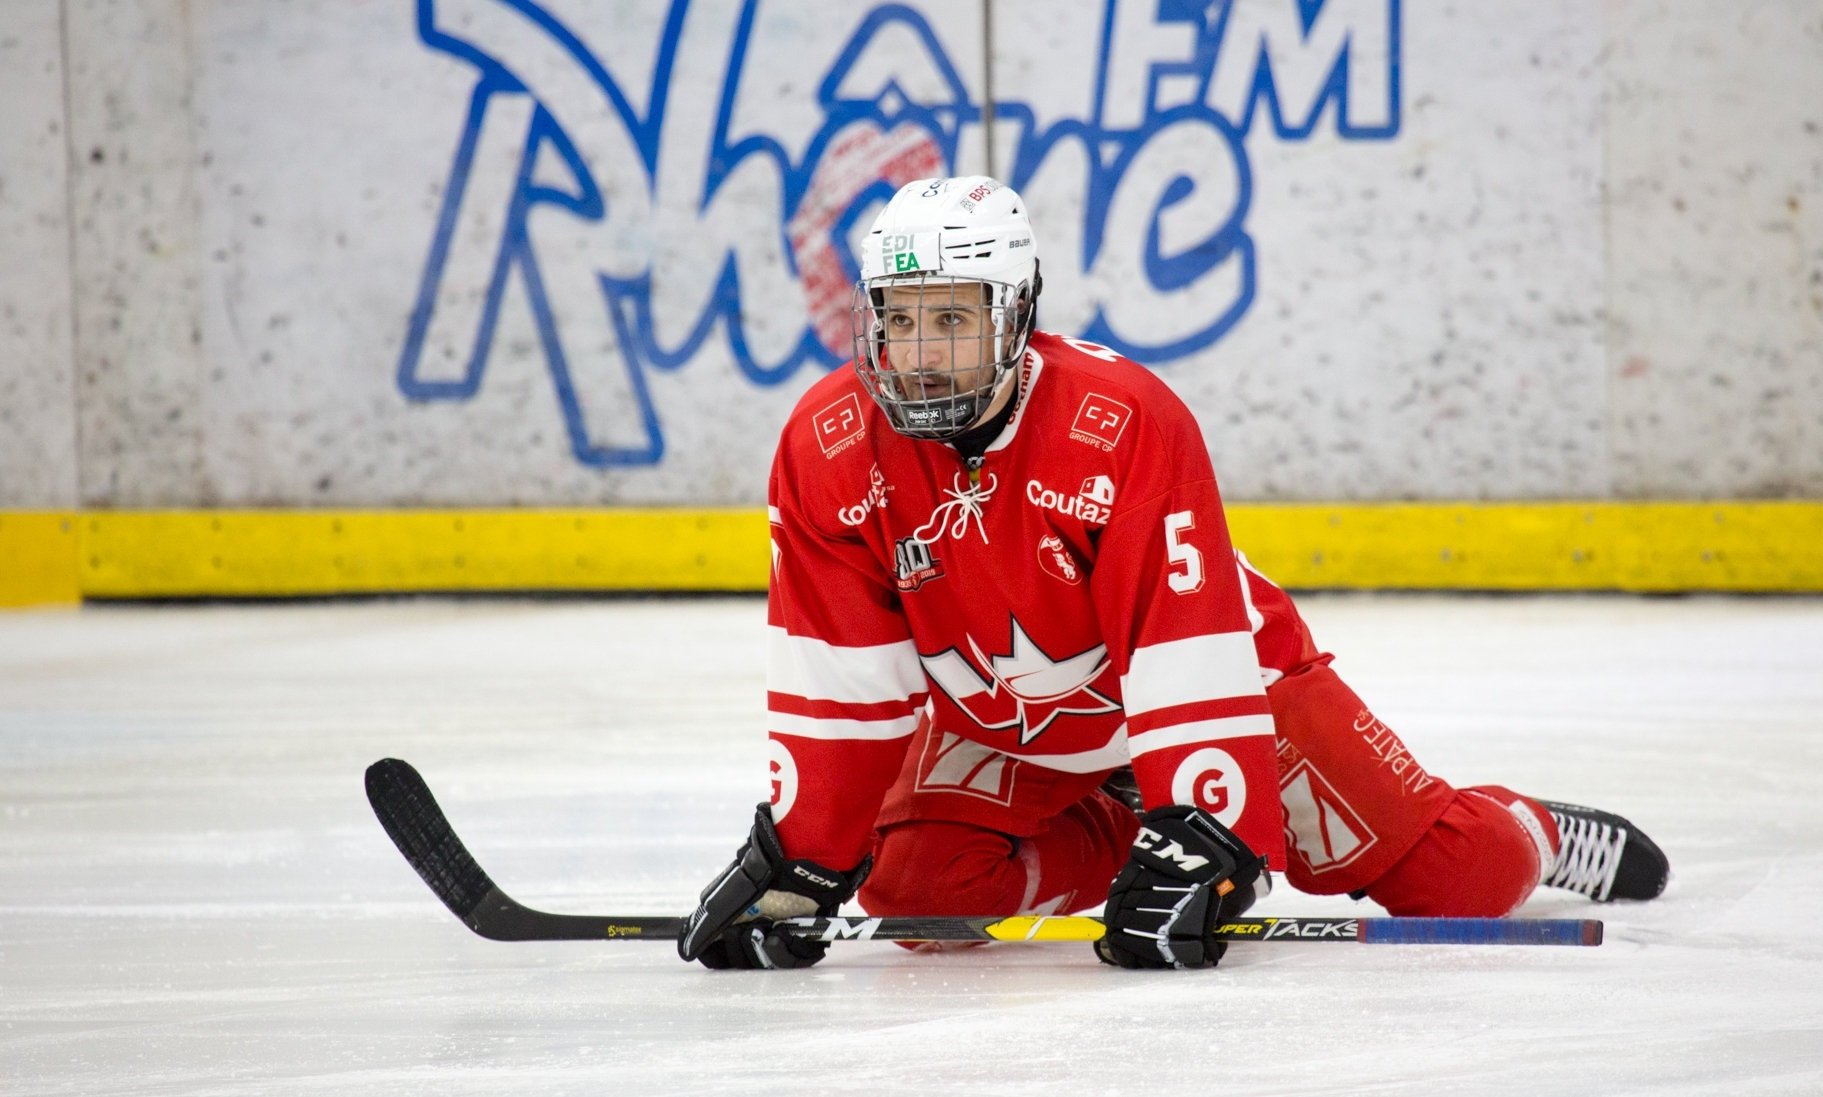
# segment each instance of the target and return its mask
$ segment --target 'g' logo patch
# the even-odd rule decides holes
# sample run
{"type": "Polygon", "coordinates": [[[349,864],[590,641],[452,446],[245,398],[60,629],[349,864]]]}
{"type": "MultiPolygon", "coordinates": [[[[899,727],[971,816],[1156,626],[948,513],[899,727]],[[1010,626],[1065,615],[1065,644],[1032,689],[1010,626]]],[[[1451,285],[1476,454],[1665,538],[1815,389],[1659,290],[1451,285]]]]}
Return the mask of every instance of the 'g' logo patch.
{"type": "Polygon", "coordinates": [[[768,739],[768,758],[772,787],[771,793],[772,815],[775,823],[782,821],[787,816],[795,802],[799,789],[799,775],[795,760],[786,746],[777,739],[768,739]]]}
{"type": "Polygon", "coordinates": [[[1172,794],[1174,802],[1194,805],[1208,812],[1225,826],[1231,827],[1240,819],[1246,804],[1246,787],[1240,763],[1230,754],[1221,748],[1207,747],[1192,752],[1180,763],[1173,777],[1172,794]]]}

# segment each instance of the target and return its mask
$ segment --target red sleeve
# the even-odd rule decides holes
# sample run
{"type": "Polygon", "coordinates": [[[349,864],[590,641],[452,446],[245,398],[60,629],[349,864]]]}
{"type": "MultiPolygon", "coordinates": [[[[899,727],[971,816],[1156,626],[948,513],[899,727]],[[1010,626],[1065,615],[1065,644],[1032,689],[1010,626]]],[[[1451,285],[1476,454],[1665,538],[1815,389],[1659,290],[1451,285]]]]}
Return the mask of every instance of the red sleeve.
{"type": "Polygon", "coordinates": [[[928,690],[891,578],[857,532],[819,529],[799,497],[822,468],[794,466],[787,436],[775,460],[769,492],[773,566],[769,594],[768,703],[774,815],[786,853],[847,872],[871,847],[874,822],[885,794],[897,774],[928,690]]]}
{"type": "Polygon", "coordinates": [[[1117,507],[1101,537],[1093,580],[1096,605],[1114,668],[1121,677],[1130,755],[1146,807],[1191,803],[1209,811],[1279,870],[1285,859],[1272,718],[1261,680],[1250,620],[1218,490],[1200,433],[1186,410],[1173,402],[1149,424],[1159,444],[1138,447],[1122,491],[1133,503],[1117,507]]]}

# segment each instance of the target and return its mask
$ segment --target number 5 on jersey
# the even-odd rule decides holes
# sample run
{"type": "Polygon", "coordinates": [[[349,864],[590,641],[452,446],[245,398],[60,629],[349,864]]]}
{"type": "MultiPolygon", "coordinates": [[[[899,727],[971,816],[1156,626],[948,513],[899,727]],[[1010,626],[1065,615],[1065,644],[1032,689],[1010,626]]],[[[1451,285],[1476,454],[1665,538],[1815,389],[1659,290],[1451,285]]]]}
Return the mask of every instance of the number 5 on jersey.
{"type": "Polygon", "coordinates": [[[1167,582],[1171,590],[1179,595],[1192,593],[1201,589],[1204,583],[1204,566],[1201,552],[1181,538],[1185,531],[1195,528],[1194,516],[1189,510],[1168,513],[1164,518],[1164,526],[1167,555],[1173,566],[1167,574],[1167,582]]]}

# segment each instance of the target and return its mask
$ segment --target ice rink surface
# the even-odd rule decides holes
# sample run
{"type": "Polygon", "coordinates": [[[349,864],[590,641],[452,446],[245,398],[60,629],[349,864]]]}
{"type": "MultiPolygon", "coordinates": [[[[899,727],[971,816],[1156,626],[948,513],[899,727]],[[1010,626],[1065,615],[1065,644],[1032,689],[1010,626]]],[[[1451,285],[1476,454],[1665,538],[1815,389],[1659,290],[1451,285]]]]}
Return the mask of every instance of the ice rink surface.
{"type": "MultiPolygon", "coordinates": [[[[1336,665],[1431,771],[1460,784],[1488,781],[1619,811],[1649,831],[1671,855],[1675,878],[1660,902],[1597,907],[1562,891],[1534,896],[1525,915],[1606,918],[1603,948],[1381,947],[1310,943],[1236,945],[1216,971],[1133,973],[1100,966],[1082,944],[1008,945],[919,956],[886,944],[844,944],[808,973],[714,973],[681,963],[667,943],[499,944],[473,936],[443,909],[386,840],[363,799],[362,769],[385,754],[414,761],[479,859],[506,891],[533,906],[588,913],[682,914],[739,843],[763,792],[763,603],[755,599],[566,602],[440,601],[183,608],[123,607],[0,614],[0,1095],[59,1095],[976,1094],[1819,1094],[1823,1082],[1823,598],[1311,596],[1299,600],[1336,665]]],[[[1281,889],[1254,913],[1380,913],[1374,906],[1281,889]]]]}

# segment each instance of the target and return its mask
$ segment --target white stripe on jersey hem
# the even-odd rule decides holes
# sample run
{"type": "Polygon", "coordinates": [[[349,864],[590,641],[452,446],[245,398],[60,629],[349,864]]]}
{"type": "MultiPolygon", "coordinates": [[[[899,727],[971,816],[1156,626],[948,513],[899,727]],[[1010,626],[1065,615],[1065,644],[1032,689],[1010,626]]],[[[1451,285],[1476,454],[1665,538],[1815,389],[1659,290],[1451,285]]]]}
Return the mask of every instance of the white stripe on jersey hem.
{"type": "Polygon", "coordinates": [[[811,699],[861,704],[905,701],[928,688],[914,644],[909,640],[874,646],[846,647],[811,638],[791,635],[784,627],[768,626],[768,690],[811,699]]]}
{"type": "Polygon", "coordinates": [[[893,740],[910,737],[918,725],[918,717],[914,715],[878,721],[865,721],[811,717],[773,711],[769,715],[769,729],[776,734],[819,740],[893,740]]]}
{"type": "Polygon", "coordinates": [[[1251,633],[1232,632],[1191,637],[1137,648],[1132,655],[1128,672],[1122,679],[1123,703],[1128,716],[1183,704],[1237,697],[1259,696],[1263,691],[1256,648],[1251,633]]]}
{"type": "Polygon", "coordinates": [[[778,507],[769,505],[767,509],[769,524],[776,525],[782,523],[781,513],[778,507]]]}
{"type": "Polygon", "coordinates": [[[1168,726],[1130,736],[1129,753],[1135,758],[1161,750],[1204,743],[1216,744],[1222,741],[1255,736],[1273,737],[1274,733],[1273,719],[1269,714],[1249,714],[1168,726]]]}

